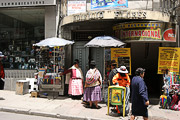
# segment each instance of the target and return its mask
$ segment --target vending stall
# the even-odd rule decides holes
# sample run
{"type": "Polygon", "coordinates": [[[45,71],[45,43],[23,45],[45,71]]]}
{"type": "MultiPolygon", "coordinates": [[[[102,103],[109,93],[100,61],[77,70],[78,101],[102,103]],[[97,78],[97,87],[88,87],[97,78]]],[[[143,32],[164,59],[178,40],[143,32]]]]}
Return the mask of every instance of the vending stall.
{"type": "Polygon", "coordinates": [[[49,38],[33,45],[36,46],[40,47],[38,50],[37,59],[39,68],[38,72],[38,76],[39,94],[41,96],[53,96],[53,98],[56,96],[60,95],[64,95],[64,76],[60,76],[59,74],[64,71],[65,61],[65,53],[64,46],[67,45],[73,44],[73,42],[61,38],[57,38],[53,37],[54,38],[49,38]]]}

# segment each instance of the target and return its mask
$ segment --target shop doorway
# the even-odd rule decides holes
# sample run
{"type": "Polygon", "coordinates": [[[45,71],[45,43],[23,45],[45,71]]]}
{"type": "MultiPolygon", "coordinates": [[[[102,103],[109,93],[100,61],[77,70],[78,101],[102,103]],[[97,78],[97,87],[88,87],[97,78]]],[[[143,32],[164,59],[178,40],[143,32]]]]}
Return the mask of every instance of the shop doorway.
{"type": "Polygon", "coordinates": [[[142,67],[146,69],[146,71],[144,79],[146,84],[148,88],[149,97],[159,97],[161,93],[161,90],[163,78],[162,75],[157,74],[158,64],[158,54],[159,50],[158,50],[160,46],[160,43],[131,43],[131,47],[132,61],[132,76],[134,76],[135,71],[138,67],[142,67]]]}

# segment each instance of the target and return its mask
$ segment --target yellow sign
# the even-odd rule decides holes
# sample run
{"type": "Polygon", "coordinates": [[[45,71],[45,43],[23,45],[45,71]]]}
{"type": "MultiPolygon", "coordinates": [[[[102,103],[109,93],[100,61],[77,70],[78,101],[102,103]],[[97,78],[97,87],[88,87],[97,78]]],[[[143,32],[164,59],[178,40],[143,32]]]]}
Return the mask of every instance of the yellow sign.
{"type": "Polygon", "coordinates": [[[127,69],[129,73],[130,76],[131,74],[131,52],[130,48],[111,48],[111,60],[115,60],[117,63],[118,67],[122,66],[126,66],[127,69]]]}
{"type": "Polygon", "coordinates": [[[122,104],[121,96],[122,96],[121,90],[113,89],[112,90],[111,103],[117,103],[122,104]]]}
{"type": "Polygon", "coordinates": [[[159,52],[158,67],[158,74],[163,74],[163,72],[167,69],[171,72],[175,72],[179,73],[179,60],[180,48],[170,47],[159,47],[159,52]]]}

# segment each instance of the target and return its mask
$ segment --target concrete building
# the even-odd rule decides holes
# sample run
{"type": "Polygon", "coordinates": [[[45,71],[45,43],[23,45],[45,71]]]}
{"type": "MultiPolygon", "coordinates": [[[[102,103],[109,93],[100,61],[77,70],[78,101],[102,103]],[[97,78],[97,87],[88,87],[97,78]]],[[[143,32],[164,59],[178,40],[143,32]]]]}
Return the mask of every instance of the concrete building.
{"type": "Polygon", "coordinates": [[[23,79],[31,77],[34,77],[34,72],[36,72],[35,68],[37,67],[36,58],[36,56],[32,50],[32,46],[35,42],[36,43],[45,38],[51,37],[55,37],[57,34],[57,29],[59,18],[59,1],[53,0],[1,0],[0,3],[0,51],[2,51],[5,56],[7,56],[6,60],[3,61],[6,75],[5,89],[11,90],[15,90],[15,83],[17,79],[23,79]]]}
{"type": "Polygon", "coordinates": [[[87,48],[83,46],[93,38],[97,36],[101,36],[105,35],[114,36],[126,43],[126,48],[131,48],[131,72],[133,76],[136,67],[142,67],[146,69],[146,73],[145,80],[147,84],[149,91],[150,96],[154,96],[159,97],[162,83],[162,75],[157,74],[158,62],[158,53],[159,47],[170,47],[174,47],[179,46],[178,30],[178,26],[175,17],[176,14],[175,9],[179,4],[179,0],[132,0],[124,1],[120,0],[119,2],[123,2],[124,6],[117,7],[108,7],[108,0],[104,1],[85,1],[81,0],[79,3],[73,0],[67,2],[66,0],[61,0],[61,14],[62,18],[60,28],[61,26],[61,30],[59,35],[66,39],[73,40],[76,42],[73,46],[68,48],[68,52],[69,56],[68,60],[72,61],[75,59],[80,59],[80,65],[85,74],[88,69],[89,60],[93,59],[97,62],[97,67],[104,76],[104,69],[105,68],[104,61],[104,48],[87,48]],[[164,32],[170,28],[173,32],[171,33],[173,38],[172,40],[165,40],[164,32]]]}

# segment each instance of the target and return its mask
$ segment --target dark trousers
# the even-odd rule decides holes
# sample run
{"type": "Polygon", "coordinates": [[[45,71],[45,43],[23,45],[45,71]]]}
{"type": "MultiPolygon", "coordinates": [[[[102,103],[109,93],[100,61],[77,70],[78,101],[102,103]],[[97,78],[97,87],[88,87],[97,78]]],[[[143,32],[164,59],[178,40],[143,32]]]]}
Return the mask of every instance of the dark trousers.
{"type": "Polygon", "coordinates": [[[0,77],[0,90],[4,90],[4,82],[0,77]]]}

